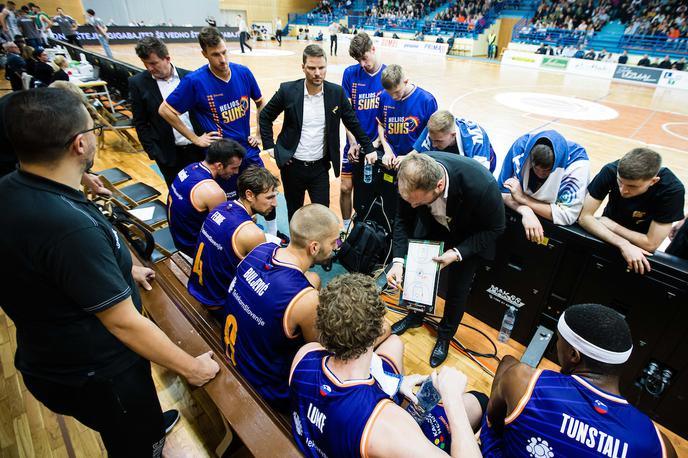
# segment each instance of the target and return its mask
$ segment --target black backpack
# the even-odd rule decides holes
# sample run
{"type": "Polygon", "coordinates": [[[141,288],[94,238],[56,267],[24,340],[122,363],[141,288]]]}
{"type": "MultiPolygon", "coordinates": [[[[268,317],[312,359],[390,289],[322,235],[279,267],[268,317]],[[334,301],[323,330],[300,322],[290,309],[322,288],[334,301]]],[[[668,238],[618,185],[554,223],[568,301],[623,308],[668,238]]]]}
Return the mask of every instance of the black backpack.
{"type": "Polygon", "coordinates": [[[338,262],[350,272],[358,272],[366,274],[371,274],[378,268],[387,264],[391,251],[391,225],[384,210],[382,197],[378,196],[372,202],[364,218],[356,223],[347,235],[338,253],[338,262]],[[379,201],[387,228],[373,220],[367,220],[374,205],[379,201]]]}

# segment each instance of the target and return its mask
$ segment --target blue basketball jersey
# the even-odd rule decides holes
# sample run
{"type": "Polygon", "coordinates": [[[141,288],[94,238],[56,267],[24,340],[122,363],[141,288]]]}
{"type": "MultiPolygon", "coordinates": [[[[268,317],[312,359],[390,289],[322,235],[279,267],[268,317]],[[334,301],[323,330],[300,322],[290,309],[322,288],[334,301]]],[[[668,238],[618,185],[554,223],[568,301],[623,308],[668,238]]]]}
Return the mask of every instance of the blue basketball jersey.
{"type": "Polygon", "coordinates": [[[329,354],[326,350],[315,350],[306,354],[296,366],[290,378],[290,390],[292,414],[292,430],[295,441],[304,455],[311,458],[334,457],[359,457],[366,456],[366,446],[371,427],[380,411],[389,403],[393,402],[378,384],[372,376],[363,380],[340,382],[327,366],[329,354]]]}
{"type": "Polygon", "coordinates": [[[182,78],[180,84],[166,99],[166,103],[180,114],[192,110],[205,132],[219,132],[223,138],[229,138],[238,142],[245,148],[247,157],[260,154],[258,148],[249,145],[247,139],[250,135],[250,100],[259,101],[262,97],[259,87],[252,72],[245,66],[229,62],[230,78],[227,82],[222,80],[213,74],[208,65],[202,67],[182,78]]]}
{"type": "MultiPolygon", "coordinates": [[[[381,73],[387,66],[383,64],[374,74],[370,74],[358,64],[345,68],[342,82],[342,86],[350,100],[352,106],[355,111],[360,124],[372,143],[378,136],[377,111],[378,112],[380,96],[384,90],[381,83],[381,73]]],[[[345,156],[349,150],[348,136],[344,152],[345,156]]]]}
{"type": "Polygon", "coordinates": [[[201,228],[195,253],[193,267],[188,283],[188,292],[201,303],[210,308],[221,307],[225,302],[229,285],[236,273],[237,266],[243,258],[238,252],[236,244],[236,237],[240,229],[249,224],[253,224],[253,220],[239,200],[222,203],[210,212],[201,228]]]}
{"type": "Polygon", "coordinates": [[[486,414],[481,431],[482,452],[484,457],[510,457],[519,458],[546,457],[577,457],[642,458],[664,457],[664,443],[660,438],[659,432],[650,419],[622,398],[602,391],[578,376],[570,376],[547,370],[538,370],[532,378],[527,391],[512,414],[506,418],[503,433],[499,434],[492,428],[486,414]]]}
{"type": "Polygon", "coordinates": [[[396,156],[402,156],[408,154],[413,148],[415,143],[425,128],[430,117],[438,108],[437,103],[433,95],[421,88],[416,86],[404,99],[396,101],[385,91],[381,94],[377,117],[378,122],[384,127],[385,138],[392,148],[396,156]]]}
{"type": "Polygon", "coordinates": [[[295,354],[304,343],[302,335],[291,335],[286,323],[293,304],[313,289],[303,272],[296,266],[273,259],[279,246],[273,243],[265,243],[252,250],[238,266],[236,274],[229,287],[229,291],[224,310],[225,321],[224,338],[226,357],[251,384],[258,393],[274,407],[282,411],[288,411],[289,388],[288,384],[289,372],[295,354]]]}
{"type": "Polygon", "coordinates": [[[179,250],[190,257],[194,256],[199,231],[209,211],[198,209],[194,204],[194,191],[202,184],[208,181],[214,181],[211,171],[203,163],[199,162],[189,165],[180,171],[170,187],[167,208],[169,229],[175,245],[179,250]]]}

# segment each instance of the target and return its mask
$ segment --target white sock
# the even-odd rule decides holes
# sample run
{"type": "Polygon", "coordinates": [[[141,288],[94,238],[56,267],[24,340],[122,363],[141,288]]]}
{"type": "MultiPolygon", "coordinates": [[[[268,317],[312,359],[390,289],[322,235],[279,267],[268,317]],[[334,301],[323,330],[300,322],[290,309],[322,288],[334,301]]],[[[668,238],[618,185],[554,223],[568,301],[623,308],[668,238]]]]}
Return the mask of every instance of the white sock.
{"type": "Polygon", "coordinates": [[[276,220],[268,221],[266,219],[266,227],[267,233],[272,234],[270,235],[276,236],[277,232],[277,225],[276,220]]]}
{"type": "Polygon", "coordinates": [[[343,222],[343,230],[346,231],[347,231],[349,226],[351,223],[351,219],[344,219],[343,222]]]}

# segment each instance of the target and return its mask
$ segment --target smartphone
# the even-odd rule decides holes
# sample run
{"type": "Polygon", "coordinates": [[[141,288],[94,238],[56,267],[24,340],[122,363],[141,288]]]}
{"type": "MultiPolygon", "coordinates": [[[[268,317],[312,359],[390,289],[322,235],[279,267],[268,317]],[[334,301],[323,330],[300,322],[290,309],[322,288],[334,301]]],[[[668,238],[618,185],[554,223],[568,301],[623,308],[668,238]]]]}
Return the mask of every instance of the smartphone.
{"type": "Polygon", "coordinates": [[[420,426],[424,422],[427,414],[438,404],[441,399],[441,396],[434,386],[431,377],[428,377],[422,384],[416,396],[418,400],[418,404],[410,403],[407,410],[420,426]]]}

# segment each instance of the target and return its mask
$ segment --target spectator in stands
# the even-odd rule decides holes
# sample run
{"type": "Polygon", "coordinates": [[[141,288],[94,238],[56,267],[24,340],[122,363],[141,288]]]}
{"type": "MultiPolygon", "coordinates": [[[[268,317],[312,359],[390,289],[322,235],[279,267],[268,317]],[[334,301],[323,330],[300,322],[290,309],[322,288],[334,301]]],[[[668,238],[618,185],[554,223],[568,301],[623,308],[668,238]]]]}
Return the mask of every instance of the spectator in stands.
{"type": "Polygon", "coordinates": [[[97,17],[95,11],[92,9],[87,9],[87,21],[89,25],[93,28],[97,38],[107,56],[112,59],[113,55],[111,49],[109,45],[109,40],[107,31],[108,29],[104,23],[101,18],[97,17]]]}
{"type": "Polygon", "coordinates": [[[595,60],[596,56],[595,50],[591,48],[590,50],[585,53],[584,58],[584,59],[589,60],[595,60]]]}
{"type": "Polygon", "coordinates": [[[658,64],[658,68],[667,69],[671,69],[672,67],[672,63],[669,55],[666,55],[662,61],[658,64]]]}
{"type": "MultiPolygon", "coordinates": [[[[178,172],[191,163],[203,160],[204,154],[202,149],[175,129],[159,115],[159,106],[178,86],[189,71],[173,66],[166,44],[157,38],[147,37],[140,40],[134,49],[146,70],[131,77],[128,82],[130,99],[132,107],[133,121],[139,140],[149,157],[155,160],[168,188],[172,183],[178,172]]],[[[183,125],[194,134],[202,132],[195,113],[191,111],[180,116],[183,125]]]]}
{"type": "Polygon", "coordinates": [[[622,54],[618,58],[618,63],[621,64],[626,64],[628,61],[628,51],[626,50],[624,50],[622,54]]]}
{"type": "Polygon", "coordinates": [[[374,34],[375,37],[383,37],[384,35],[382,31],[378,28],[378,30],[377,28],[374,34]]]}
{"type": "Polygon", "coordinates": [[[450,112],[446,110],[439,110],[431,115],[428,121],[427,126],[422,132],[415,143],[412,152],[442,151],[458,154],[472,158],[493,172],[496,166],[496,157],[486,131],[479,125],[472,121],[456,117],[450,112]]]}
{"type": "Polygon", "coordinates": [[[672,64],[672,68],[676,69],[677,70],[682,71],[685,69],[686,65],[686,59],[684,56],[677,61],[672,64]]]}
{"type": "Polygon", "coordinates": [[[21,33],[18,23],[16,5],[14,1],[8,1],[6,6],[0,13],[0,24],[2,25],[2,29],[8,40],[13,40],[14,38],[16,44],[16,35],[21,33]]]}
{"type": "MultiPolygon", "coordinates": [[[[382,85],[385,90],[381,95],[377,114],[378,126],[378,134],[384,153],[382,159],[383,166],[390,168],[396,168],[401,157],[411,152],[415,143],[426,126],[429,118],[437,109],[437,103],[434,96],[414,83],[410,83],[401,66],[393,64],[386,67],[381,76],[382,85]]],[[[372,164],[377,160],[377,152],[373,152],[366,155],[366,162],[372,164]]]]}
{"type": "Polygon", "coordinates": [[[29,13],[29,7],[24,6],[18,10],[18,22],[19,28],[22,34],[26,39],[26,43],[34,48],[37,48],[43,46],[42,38],[38,29],[37,29],[35,20],[29,13]]]}
{"type": "Polygon", "coordinates": [[[53,38],[53,34],[50,28],[52,27],[53,23],[50,16],[46,13],[41,10],[40,6],[33,3],[30,3],[29,5],[33,14],[34,19],[38,30],[41,36],[42,40],[44,46],[49,46],[48,38],[53,38]]]}
{"type": "Polygon", "coordinates": [[[34,87],[41,87],[48,86],[53,80],[54,68],[49,63],[49,59],[48,55],[43,48],[38,48],[34,50],[33,56],[35,60],[34,71],[33,75],[35,79],[34,87]]]}
{"type": "Polygon", "coordinates": [[[547,53],[547,49],[548,49],[547,45],[545,43],[541,43],[540,47],[535,51],[536,54],[540,54],[543,55],[547,53]]]}
{"type": "Polygon", "coordinates": [[[54,73],[52,78],[52,82],[57,81],[69,81],[69,76],[67,70],[69,67],[69,63],[68,59],[61,55],[59,55],[54,58],[53,62],[59,69],[54,73]]]}
{"type": "Polygon", "coordinates": [[[372,278],[359,274],[348,274],[334,278],[321,293],[317,314],[317,326],[321,341],[304,345],[296,355],[292,364],[290,386],[294,439],[305,456],[389,456],[446,456],[479,457],[480,452],[473,434],[482,416],[481,402],[487,404],[487,395],[474,392],[465,393],[466,376],[452,368],[444,367],[438,376],[433,374],[432,379],[442,398],[442,406],[437,406],[428,413],[429,417],[420,427],[407,411],[393,402],[394,397],[404,396],[417,403],[413,388],[428,378],[420,375],[403,376],[403,342],[393,335],[374,350],[375,342],[384,331],[385,308],[372,278]],[[325,420],[315,423],[313,412],[325,420]],[[325,397],[318,391],[327,388],[325,397]],[[390,440],[390,431],[394,431],[394,440],[390,440]]]}
{"type": "Polygon", "coordinates": [[[35,50],[32,46],[27,45],[22,48],[22,57],[26,64],[25,72],[34,77],[36,64],[37,62],[34,56],[35,50]]]}
{"type": "Polygon", "coordinates": [[[618,161],[606,164],[588,186],[588,193],[578,222],[583,228],[600,239],[617,247],[628,264],[628,269],[641,274],[650,270],[650,265],[646,257],[651,255],[665,239],[671,231],[672,223],[683,219],[684,193],[684,186],[669,169],[661,166],[661,155],[647,148],[635,148],[618,161]],[[598,219],[594,215],[606,197],[610,197],[602,216],[598,219]]]}
{"type": "Polygon", "coordinates": [[[232,139],[220,139],[211,144],[203,161],[189,165],[179,172],[169,189],[169,195],[167,204],[169,229],[176,248],[183,253],[191,258],[195,255],[196,244],[201,227],[206,218],[209,211],[226,201],[226,193],[215,180],[219,177],[227,180],[238,173],[245,151],[243,147],[232,139]]]}
{"type": "Polygon", "coordinates": [[[620,450],[619,455],[631,455],[650,458],[677,457],[671,442],[657,428],[650,419],[621,397],[619,385],[621,373],[633,350],[633,340],[628,325],[621,314],[607,307],[596,304],[572,305],[560,316],[557,327],[556,351],[561,368],[559,372],[533,368],[509,355],[505,356],[498,366],[480,436],[483,456],[490,458],[501,456],[523,458],[535,456],[524,445],[529,437],[537,437],[532,448],[546,447],[544,456],[582,457],[588,455],[618,455],[611,450],[620,450]],[[610,453],[594,452],[603,448],[610,453]]]}
{"type": "Polygon", "coordinates": [[[417,30],[419,31],[416,31],[413,37],[413,40],[418,41],[424,41],[425,38],[422,32],[423,31],[417,30]]]}
{"type": "Polygon", "coordinates": [[[573,57],[579,59],[583,59],[585,55],[585,52],[583,47],[581,46],[579,46],[578,50],[574,53],[573,57]]]}
{"type": "Polygon", "coordinates": [[[290,221],[291,240],[286,249],[272,243],[260,244],[246,256],[238,266],[234,279],[230,285],[224,308],[225,323],[224,345],[228,359],[262,397],[274,408],[285,413],[289,406],[289,367],[299,348],[306,343],[317,341],[318,335],[315,325],[320,280],[317,274],[307,270],[315,264],[322,264],[330,259],[339,239],[339,219],[329,208],[319,204],[310,204],[297,209],[290,221]]]}
{"type": "Polygon", "coordinates": [[[657,68],[659,67],[660,61],[659,63],[659,58],[655,57],[654,59],[653,57],[652,64],[651,62],[650,67],[657,68]]]}
{"type": "Polygon", "coordinates": [[[610,56],[609,55],[606,49],[602,49],[602,51],[596,56],[596,60],[600,61],[604,61],[608,60],[610,56]]]}
{"type": "Polygon", "coordinates": [[[544,237],[543,229],[537,215],[558,225],[570,225],[576,222],[583,206],[587,186],[589,181],[590,163],[587,153],[583,147],[566,139],[553,129],[534,134],[527,134],[516,140],[505,157],[498,182],[505,204],[520,214],[527,238],[532,242],[541,243],[544,237]]]}
{"type": "Polygon", "coordinates": [[[235,277],[238,264],[257,246],[266,242],[266,237],[261,228],[254,223],[253,218],[257,215],[265,216],[274,211],[277,205],[277,189],[280,181],[264,167],[251,166],[240,174],[238,181],[238,196],[236,200],[225,202],[214,208],[208,215],[200,231],[194,257],[193,268],[188,281],[188,291],[218,319],[223,319],[222,310],[230,283],[235,277]]]}
{"type": "Polygon", "coordinates": [[[649,58],[647,54],[646,54],[642,56],[642,57],[638,62],[637,64],[638,66],[649,67],[651,66],[649,58]]]}
{"type": "Polygon", "coordinates": [[[3,294],[2,307],[17,329],[17,349],[15,363],[29,392],[49,409],[59,414],[72,416],[99,433],[109,456],[161,456],[166,434],[180,417],[177,411],[162,412],[153,381],[149,360],[183,375],[191,385],[201,386],[213,378],[220,368],[209,352],[195,358],[183,351],[149,320],[141,315],[140,287],[150,290],[154,273],[151,269],[133,265],[127,245],[97,207],[88,200],[80,190],[82,174],[93,165],[97,147],[96,131],[103,129],[94,123],[79,97],[63,89],[40,88],[12,95],[6,108],[8,136],[19,158],[20,168],[0,181],[3,198],[0,204],[2,216],[13,223],[1,226],[0,249],[6,262],[0,276],[3,294]]]}
{"type": "Polygon", "coordinates": [[[70,16],[64,14],[64,10],[59,6],[56,11],[57,11],[57,15],[53,19],[54,22],[58,24],[62,33],[65,37],[68,42],[76,46],[81,47],[81,45],[78,39],[77,31],[78,29],[78,23],[70,16]]]}
{"type": "Polygon", "coordinates": [[[21,77],[22,73],[26,72],[26,62],[22,57],[18,46],[13,42],[3,42],[3,48],[7,54],[7,58],[5,68],[5,76],[10,82],[13,91],[19,91],[23,89],[22,81],[21,77]]]}

